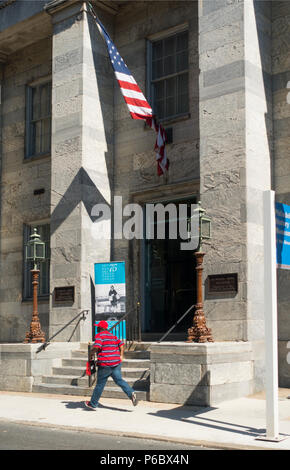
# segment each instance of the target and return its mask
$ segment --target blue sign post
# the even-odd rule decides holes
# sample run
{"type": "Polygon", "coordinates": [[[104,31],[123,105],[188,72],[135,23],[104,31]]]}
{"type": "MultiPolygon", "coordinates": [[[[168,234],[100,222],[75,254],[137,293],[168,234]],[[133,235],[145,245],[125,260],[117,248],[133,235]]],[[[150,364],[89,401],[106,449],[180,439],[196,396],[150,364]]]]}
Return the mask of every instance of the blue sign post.
{"type": "Polygon", "coordinates": [[[277,263],[277,267],[284,269],[290,269],[290,206],[282,203],[277,202],[275,203],[276,223],[276,245],[277,263]]]}
{"type": "MultiPolygon", "coordinates": [[[[108,262],[106,263],[95,263],[94,267],[95,279],[95,297],[96,301],[95,318],[97,324],[100,320],[106,320],[110,328],[119,321],[126,312],[126,294],[125,271],[125,262],[108,262]]],[[[122,321],[118,328],[112,330],[111,332],[123,340],[126,339],[126,322],[122,321]]]]}

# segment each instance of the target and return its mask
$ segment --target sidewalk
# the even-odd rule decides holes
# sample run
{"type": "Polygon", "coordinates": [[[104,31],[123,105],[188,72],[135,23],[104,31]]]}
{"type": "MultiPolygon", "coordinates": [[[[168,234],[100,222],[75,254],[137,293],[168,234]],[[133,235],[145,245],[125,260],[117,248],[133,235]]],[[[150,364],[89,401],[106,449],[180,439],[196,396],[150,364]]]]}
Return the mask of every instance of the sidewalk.
{"type": "Polygon", "coordinates": [[[265,396],[261,394],[226,402],[212,408],[185,407],[177,405],[148,402],[139,402],[138,407],[133,407],[130,400],[111,399],[101,398],[99,407],[97,411],[92,411],[84,407],[84,401],[89,398],[64,395],[50,395],[34,393],[10,392],[0,392],[0,420],[9,420],[15,422],[24,422],[41,426],[59,427],[122,436],[155,439],[166,441],[180,442],[189,445],[202,445],[214,448],[237,449],[265,449],[290,450],[290,399],[286,399],[290,394],[290,389],[280,389],[279,394],[280,435],[285,435],[286,439],[278,443],[255,440],[260,435],[265,433],[265,396]]]}

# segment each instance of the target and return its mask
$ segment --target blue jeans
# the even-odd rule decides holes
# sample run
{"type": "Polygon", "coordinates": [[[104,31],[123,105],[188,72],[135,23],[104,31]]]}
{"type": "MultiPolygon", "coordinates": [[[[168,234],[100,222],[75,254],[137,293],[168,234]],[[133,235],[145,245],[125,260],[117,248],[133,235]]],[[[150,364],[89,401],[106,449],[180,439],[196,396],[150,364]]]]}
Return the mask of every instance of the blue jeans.
{"type": "Polygon", "coordinates": [[[131,398],[134,391],[126,381],[122,379],[121,364],[114,367],[105,367],[99,366],[97,374],[97,383],[95,387],[94,391],[91,397],[90,403],[92,407],[98,407],[98,402],[100,398],[106,384],[108,378],[111,376],[116,384],[121,387],[124,392],[126,393],[129,398],[131,398]]]}

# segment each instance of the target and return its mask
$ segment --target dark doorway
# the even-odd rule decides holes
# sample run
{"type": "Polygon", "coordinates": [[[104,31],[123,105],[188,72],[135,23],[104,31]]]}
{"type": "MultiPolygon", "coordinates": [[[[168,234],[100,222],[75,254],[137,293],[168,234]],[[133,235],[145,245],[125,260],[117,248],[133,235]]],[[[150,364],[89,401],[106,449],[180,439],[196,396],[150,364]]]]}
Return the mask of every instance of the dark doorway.
{"type": "MultiPolygon", "coordinates": [[[[193,251],[181,250],[182,238],[170,239],[168,229],[169,217],[166,221],[165,239],[159,239],[145,240],[145,248],[144,252],[145,264],[145,287],[144,291],[145,297],[145,307],[143,312],[142,331],[143,329],[142,339],[146,340],[157,340],[180,318],[191,305],[196,303],[196,282],[195,259],[193,251]]],[[[191,311],[176,327],[168,339],[186,339],[187,335],[187,330],[192,324],[193,311],[191,311]]],[[[191,206],[195,201],[187,202],[189,217],[191,206]]]]}

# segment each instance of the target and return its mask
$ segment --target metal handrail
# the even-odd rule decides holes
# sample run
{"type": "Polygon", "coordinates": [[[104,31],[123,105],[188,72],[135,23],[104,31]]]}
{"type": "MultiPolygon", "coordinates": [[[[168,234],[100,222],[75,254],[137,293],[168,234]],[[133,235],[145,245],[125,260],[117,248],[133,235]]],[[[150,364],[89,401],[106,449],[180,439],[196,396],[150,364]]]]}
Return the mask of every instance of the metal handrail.
{"type": "Polygon", "coordinates": [[[44,343],[43,343],[37,351],[38,352],[42,351],[40,350],[45,350],[48,345],[49,345],[51,340],[54,338],[62,331],[74,321],[79,317],[82,315],[82,316],[77,323],[69,339],[68,340],[69,343],[77,327],[81,320],[85,320],[87,315],[89,311],[88,309],[86,310],[84,310],[79,313],[71,320],[53,335],[44,343]]]}
{"type": "Polygon", "coordinates": [[[108,329],[109,332],[117,327],[131,312],[127,312],[119,321],[108,329]]]}
{"type": "Polygon", "coordinates": [[[195,304],[193,304],[177,321],[161,338],[157,343],[159,343],[169,335],[169,334],[180,322],[195,306],[195,304]]]}

